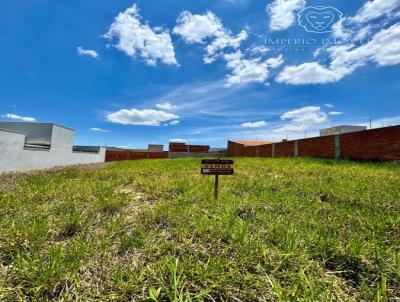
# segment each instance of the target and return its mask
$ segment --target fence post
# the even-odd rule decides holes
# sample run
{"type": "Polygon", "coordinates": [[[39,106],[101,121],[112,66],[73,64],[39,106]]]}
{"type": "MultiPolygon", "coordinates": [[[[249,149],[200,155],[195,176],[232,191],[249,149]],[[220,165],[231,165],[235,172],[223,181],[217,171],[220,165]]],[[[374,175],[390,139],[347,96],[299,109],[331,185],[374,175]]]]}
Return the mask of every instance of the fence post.
{"type": "Polygon", "coordinates": [[[259,146],[257,146],[256,149],[256,156],[259,157],[259,146]]]}
{"type": "Polygon", "coordinates": [[[272,158],[276,157],[275,156],[275,143],[273,143],[272,146],[272,158]]]}
{"type": "Polygon", "coordinates": [[[298,140],[294,141],[294,157],[298,157],[299,155],[298,140]]]}
{"type": "Polygon", "coordinates": [[[335,137],[335,159],[339,159],[341,156],[340,139],[340,134],[336,134],[335,137]]]}

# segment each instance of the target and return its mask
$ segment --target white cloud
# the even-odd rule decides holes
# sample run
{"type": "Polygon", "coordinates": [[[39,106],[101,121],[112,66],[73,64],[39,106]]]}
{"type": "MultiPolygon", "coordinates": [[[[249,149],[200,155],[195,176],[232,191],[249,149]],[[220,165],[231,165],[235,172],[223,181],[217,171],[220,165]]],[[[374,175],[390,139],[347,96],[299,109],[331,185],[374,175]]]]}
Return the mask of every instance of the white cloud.
{"type": "MultiPolygon", "coordinates": [[[[265,60],[260,57],[245,58],[245,56],[239,49],[243,41],[247,39],[249,34],[243,29],[237,36],[233,36],[231,31],[224,27],[220,19],[211,12],[201,15],[193,15],[191,12],[185,11],[178,17],[176,26],[172,32],[179,35],[183,38],[185,42],[191,44],[195,43],[206,44],[205,48],[206,52],[204,62],[208,64],[215,62],[216,58],[221,58],[226,61],[230,73],[226,77],[226,86],[243,85],[254,82],[263,84],[269,75],[269,69],[277,67],[283,63],[282,56],[265,60]],[[231,52],[227,53],[228,48],[231,52]]],[[[269,50],[263,46],[258,46],[247,50],[253,55],[258,53],[263,54],[269,50]]]]}
{"type": "Polygon", "coordinates": [[[345,23],[347,22],[347,18],[343,18],[340,20],[332,26],[333,33],[332,31],[333,38],[334,37],[340,39],[349,39],[353,33],[353,31],[346,28],[345,27],[345,23]]]}
{"type": "Polygon", "coordinates": [[[166,110],[168,111],[173,110],[178,108],[177,106],[173,105],[169,102],[164,102],[166,103],[156,104],[156,107],[159,109],[166,110]]]}
{"type": "Polygon", "coordinates": [[[99,58],[99,54],[94,50],[86,50],[79,46],[77,49],[77,51],[78,55],[85,56],[89,56],[93,58],[99,58]]]}
{"type": "Polygon", "coordinates": [[[100,128],[96,128],[94,127],[89,129],[94,132],[111,133],[110,132],[109,130],[105,130],[100,128]]]}
{"type": "Polygon", "coordinates": [[[267,12],[270,16],[270,21],[269,26],[270,30],[275,31],[279,31],[284,30],[290,27],[295,21],[295,12],[301,10],[305,6],[306,2],[305,0],[276,0],[270,4],[266,8],[267,12]]]}
{"type": "Polygon", "coordinates": [[[214,62],[216,58],[222,50],[229,48],[238,49],[242,42],[248,38],[248,33],[243,29],[236,37],[232,35],[231,31],[224,27],[220,19],[211,12],[208,12],[203,15],[193,15],[191,12],[183,11],[177,20],[177,24],[173,31],[176,34],[180,35],[186,43],[192,44],[194,43],[207,44],[206,49],[206,55],[204,59],[205,63],[210,63],[214,62]]]}
{"type": "Polygon", "coordinates": [[[283,63],[282,55],[278,57],[274,58],[270,58],[266,60],[262,60],[261,58],[245,59],[241,51],[237,51],[237,52],[224,55],[224,58],[227,62],[227,68],[231,70],[231,74],[227,75],[226,84],[228,87],[236,85],[242,85],[254,82],[261,83],[265,82],[269,75],[269,69],[276,68],[283,63]]]}
{"type": "Polygon", "coordinates": [[[358,11],[356,15],[352,17],[347,17],[343,18],[333,26],[333,37],[350,41],[357,41],[365,39],[373,33],[377,29],[382,29],[382,26],[393,23],[391,22],[400,16],[400,0],[370,0],[365,3],[358,11]],[[381,24],[380,22],[367,24],[365,23],[376,19],[384,17],[384,20],[381,24]]]}
{"type": "Polygon", "coordinates": [[[336,82],[343,78],[345,75],[349,74],[354,70],[345,67],[335,70],[328,67],[324,67],[317,62],[311,62],[309,63],[304,63],[300,65],[296,66],[286,66],[280,74],[276,78],[277,82],[297,85],[304,84],[322,84],[336,82]]]}
{"type": "Polygon", "coordinates": [[[139,110],[134,108],[132,109],[122,109],[118,111],[113,113],[107,114],[106,119],[111,122],[126,125],[134,125],[155,126],[159,126],[163,122],[168,122],[179,118],[177,115],[166,112],[159,110],[147,109],[139,110]]]}
{"type": "Polygon", "coordinates": [[[345,76],[350,74],[360,67],[364,65],[369,61],[374,62],[381,66],[395,65],[400,63],[400,24],[396,24],[379,32],[367,43],[358,47],[354,47],[354,45],[345,45],[328,48],[327,50],[331,59],[330,66],[323,66],[317,62],[306,63],[296,66],[288,66],[277,76],[276,81],[291,84],[321,84],[335,82],[339,81],[345,76]]]}
{"type": "Polygon", "coordinates": [[[137,52],[145,60],[148,65],[155,66],[159,60],[160,61],[169,65],[177,65],[174,48],[170,35],[168,31],[159,27],[152,28],[147,23],[145,24],[141,23],[141,17],[139,14],[139,10],[136,4],[134,5],[118,15],[113,22],[104,37],[110,40],[117,40],[115,47],[129,56],[135,59],[137,52]]]}
{"type": "Polygon", "coordinates": [[[350,18],[351,21],[354,22],[362,23],[373,20],[382,16],[392,14],[395,10],[399,8],[400,4],[400,0],[370,0],[364,4],[358,12],[355,17],[350,18]]]}
{"type": "Polygon", "coordinates": [[[180,123],[180,121],[179,120],[176,120],[172,121],[168,124],[171,125],[176,125],[180,123]]]}
{"type": "Polygon", "coordinates": [[[262,45],[263,46],[256,46],[251,48],[250,51],[253,54],[264,54],[270,51],[271,50],[267,47],[262,45]]]}
{"type": "Polygon", "coordinates": [[[247,32],[243,30],[236,36],[238,37],[233,37],[229,34],[225,33],[218,36],[216,38],[212,43],[207,46],[207,55],[205,59],[206,64],[207,63],[212,63],[215,59],[215,58],[219,51],[220,51],[226,48],[230,47],[234,49],[238,49],[243,41],[247,39],[249,37],[248,36],[247,32]]]}
{"type": "Polygon", "coordinates": [[[36,119],[32,117],[25,117],[9,113],[2,115],[2,118],[15,120],[25,122],[36,122],[36,119]]]}
{"type": "Polygon", "coordinates": [[[325,103],[324,106],[328,108],[334,108],[335,106],[334,105],[329,103],[325,103]]]}
{"type": "Polygon", "coordinates": [[[259,121],[255,122],[248,122],[241,124],[242,127],[247,128],[259,128],[264,127],[268,124],[267,123],[266,121],[259,121]]]}
{"type": "Polygon", "coordinates": [[[322,109],[318,106],[308,106],[298,109],[297,109],[287,112],[281,116],[282,121],[283,120],[289,120],[296,123],[313,124],[325,122],[327,118],[325,113],[320,110],[322,109]]]}
{"type": "Polygon", "coordinates": [[[214,37],[220,35],[224,30],[223,26],[219,18],[216,17],[212,12],[208,12],[204,15],[193,15],[190,11],[185,11],[180,14],[177,20],[177,24],[173,31],[176,34],[180,35],[185,41],[190,44],[197,43],[204,43],[205,39],[214,37]]]}
{"type": "Polygon", "coordinates": [[[334,116],[342,115],[344,113],[342,112],[335,111],[331,111],[330,110],[329,115],[334,116]]]}
{"type": "Polygon", "coordinates": [[[297,109],[287,112],[280,117],[284,121],[288,121],[289,123],[275,130],[277,132],[300,132],[305,131],[315,125],[321,124],[327,121],[327,114],[321,110],[321,108],[317,106],[309,106],[297,109]]]}

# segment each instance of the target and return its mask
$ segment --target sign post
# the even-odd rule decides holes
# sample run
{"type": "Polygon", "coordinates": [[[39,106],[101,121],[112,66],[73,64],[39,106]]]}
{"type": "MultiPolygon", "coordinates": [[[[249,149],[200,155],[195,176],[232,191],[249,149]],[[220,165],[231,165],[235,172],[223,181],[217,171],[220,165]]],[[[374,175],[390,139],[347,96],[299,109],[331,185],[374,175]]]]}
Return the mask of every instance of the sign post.
{"type": "Polygon", "coordinates": [[[234,174],[234,170],[233,166],[234,162],[230,160],[210,159],[208,160],[202,160],[201,165],[201,174],[206,175],[215,175],[214,198],[216,200],[218,199],[219,187],[219,175],[232,175],[234,174]]]}
{"type": "Polygon", "coordinates": [[[218,193],[219,179],[219,175],[215,175],[215,180],[214,195],[214,199],[216,200],[218,199],[218,195],[219,191],[218,193]]]}

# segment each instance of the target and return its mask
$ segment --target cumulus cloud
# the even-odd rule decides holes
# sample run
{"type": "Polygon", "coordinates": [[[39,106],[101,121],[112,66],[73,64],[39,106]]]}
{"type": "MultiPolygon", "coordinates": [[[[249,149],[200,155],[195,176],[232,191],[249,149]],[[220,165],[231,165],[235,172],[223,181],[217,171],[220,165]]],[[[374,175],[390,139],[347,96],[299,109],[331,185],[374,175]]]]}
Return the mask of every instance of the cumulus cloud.
{"type": "Polygon", "coordinates": [[[233,36],[230,30],[226,29],[223,25],[220,19],[211,12],[201,15],[194,15],[188,11],[183,11],[177,20],[177,24],[173,31],[176,34],[180,35],[187,44],[199,43],[204,44],[208,42],[206,49],[206,55],[204,59],[206,63],[210,63],[214,62],[219,52],[226,48],[231,48],[236,49],[240,46],[242,42],[248,38],[247,32],[243,30],[237,36],[233,36]]]}
{"type": "Polygon", "coordinates": [[[89,56],[93,58],[99,58],[99,54],[94,50],[89,50],[83,49],[83,48],[79,46],[77,49],[77,51],[78,55],[85,56],[89,56]]]}
{"type": "Polygon", "coordinates": [[[237,52],[224,55],[224,58],[227,62],[227,68],[231,70],[231,74],[227,75],[226,84],[228,87],[236,85],[242,85],[254,82],[261,83],[265,82],[269,75],[269,69],[276,68],[282,64],[283,62],[282,56],[274,58],[270,58],[266,60],[262,60],[261,58],[245,59],[241,51],[237,51],[237,52]]]}
{"type": "Polygon", "coordinates": [[[304,0],[274,0],[271,4],[267,5],[266,10],[270,17],[269,29],[273,31],[279,31],[284,30],[290,27],[294,23],[296,19],[295,17],[295,13],[305,7],[306,1],[304,0]]]}
{"type": "Polygon", "coordinates": [[[17,115],[10,113],[6,113],[8,114],[2,115],[2,118],[14,120],[18,121],[27,122],[36,122],[36,119],[33,117],[26,117],[17,115]]]}
{"type": "Polygon", "coordinates": [[[325,103],[324,106],[328,108],[334,108],[335,106],[333,104],[329,103],[325,103]]]}
{"type": "Polygon", "coordinates": [[[248,35],[246,31],[241,31],[236,37],[232,37],[228,34],[224,34],[216,37],[216,39],[211,43],[207,46],[207,55],[205,59],[206,64],[207,63],[211,63],[216,60],[215,56],[219,53],[218,52],[224,49],[229,47],[234,49],[238,49],[243,41],[247,39],[248,35]]]}
{"type": "Polygon", "coordinates": [[[329,115],[334,116],[342,115],[344,113],[336,111],[331,111],[330,110],[329,115]]]}
{"type": "Polygon", "coordinates": [[[281,117],[282,121],[287,121],[289,123],[275,130],[277,132],[300,132],[305,131],[315,125],[321,124],[327,121],[327,113],[323,112],[319,106],[309,106],[297,109],[284,113],[281,117]]]}
{"type": "Polygon", "coordinates": [[[336,82],[343,78],[346,75],[351,73],[352,69],[345,67],[335,70],[321,65],[317,62],[312,62],[308,63],[304,63],[300,65],[296,66],[286,66],[280,74],[276,78],[277,82],[297,85],[306,84],[322,84],[336,82]]]}
{"type": "Polygon", "coordinates": [[[258,121],[256,122],[246,122],[241,124],[242,127],[247,128],[258,128],[265,127],[268,123],[265,121],[258,121]]]}
{"type": "Polygon", "coordinates": [[[356,41],[365,39],[377,30],[383,29],[381,27],[393,23],[392,21],[400,16],[400,0],[369,0],[360,8],[355,16],[343,18],[333,26],[333,32],[332,34],[334,38],[344,39],[349,41],[354,40],[356,41]],[[377,22],[366,24],[367,22],[374,21],[380,18],[384,18],[383,22],[377,22]]]}
{"type": "Polygon", "coordinates": [[[363,23],[376,19],[382,16],[389,16],[400,7],[400,0],[370,0],[364,4],[358,12],[354,17],[350,18],[350,21],[354,22],[363,23]]]}
{"type": "Polygon", "coordinates": [[[241,43],[248,38],[247,32],[243,29],[238,35],[234,36],[230,30],[224,27],[220,19],[211,12],[201,15],[194,15],[186,10],[181,14],[177,20],[177,24],[173,31],[184,39],[189,44],[197,43],[204,44],[206,53],[203,61],[208,64],[213,62],[218,59],[225,60],[227,69],[231,71],[226,77],[226,86],[229,87],[237,85],[244,85],[250,83],[264,83],[269,75],[269,70],[277,67],[283,63],[282,56],[274,58],[264,59],[260,56],[254,57],[255,54],[263,54],[268,51],[268,48],[261,46],[251,48],[247,51],[252,55],[249,59],[240,49],[241,43]]]}
{"type": "Polygon", "coordinates": [[[224,32],[224,28],[220,19],[215,16],[212,12],[208,12],[203,15],[193,15],[190,11],[185,11],[180,14],[177,20],[177,24],[173,31],[176,34],[180,35],[186,42],[190,44],[197,43],[204,43],[205,39],[214,37],[219,35],[224,32]]]}
{"type": "Polygon", "coordinates": [[[165,64],[172,65],[178,65],[175,55],[174,47],[168,30],[157,27],[153,28],[146,23],[142,23],[138,8],[136,4],[135,4],[117,16],[104,37],[112,41],[117,41],[113,46],[134,59],[138,53],[143,58],[148,65],[155,66],[159,60],[160,61],[165,64]]]}
{"type": "Polygon", "coordinates": [[[155,126],[159,126],[163,122],[168,122],[173,120],[177,120],[180,116],[160,110],[146,109],[141,110],[132,108],[134,109],[122,109],[116,112],[112,113],[106,115],[106,119],[111,122],[126,125],[134,125],[155,126]]]}
{"type": "Polygon", "coordinates": [[[169,102],[164,102],[166,103],[156,104],[156,107],[159,109],[170,111],[171,110],[177,109],[178,107],[174,105],[169,102]]]}
{"type": "Polygon", "coordinates": [[[111,133],[109,132],[111,131],[103,129],[94,127],[89,129],[94,132],[111,133]]]}
{"type": "Polygon", "coordinates": [[[374,62],[381,66],[395,65],[400,63],[400,24],[395,24],[390,27],[379,32],[367,43],[357,47],[353,45],[344,45],[327,48],[331,61],[328,66],[324,66],[317,62],[304,63],[297,66],[286,66],[276,79],[279,82],[298,85],[301,84],[321,84],[335,82],[339,81],[345,76],[350,74],[360,67],[369,62],[374,62]]]}

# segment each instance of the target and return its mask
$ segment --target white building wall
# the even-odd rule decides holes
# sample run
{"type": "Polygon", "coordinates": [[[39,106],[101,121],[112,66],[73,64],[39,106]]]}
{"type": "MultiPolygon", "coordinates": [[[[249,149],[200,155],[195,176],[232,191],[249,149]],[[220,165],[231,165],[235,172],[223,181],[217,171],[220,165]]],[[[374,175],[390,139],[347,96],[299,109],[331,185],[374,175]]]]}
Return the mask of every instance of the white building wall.
{"type": "Polygon", "coordinates": [[[23,148],[25,141],[25,134],[18,133],[10,131],[0,129],[0,172],[7,171],[13,171],[13,169],[19,166],[19,162],[22,156],[23,148]]]}
{"type": "Polygon", "coordinates": [[[0,172],[23,171],[28,171],[55,167],[81,164],[100,163],[105,161],[105,148],[100,148],[99,153],[72,152],[72,145],[74,133],[71,130],[56,126],[54,126],[52,138],[52,144],[50,150],[34,150],[24,149],[25,139],[25,134],[18,133],[6,130],[0,129],[0,172]]]}

